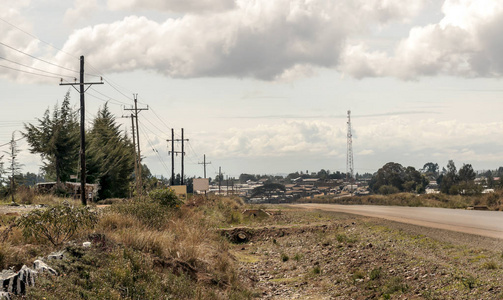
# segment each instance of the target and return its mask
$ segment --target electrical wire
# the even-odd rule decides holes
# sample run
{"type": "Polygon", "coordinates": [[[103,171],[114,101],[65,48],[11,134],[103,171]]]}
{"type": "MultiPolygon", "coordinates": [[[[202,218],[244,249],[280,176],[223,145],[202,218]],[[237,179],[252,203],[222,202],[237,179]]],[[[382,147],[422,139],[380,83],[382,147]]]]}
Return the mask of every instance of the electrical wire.
{"type": "Polygon", "coordinates": [[[90,88],[90,89],[103,96],[109,98],[109,99],[118,103],[122,105],[129,105],[128,103],[115,99],[114,98],[107,95],[97,90],[93,87],[90,88]]]}
{"type": "Polygon", "coordinates": [[[78,58],[77,57],[56,47],[49,43],[26,31],[11,23],[4,19],[0,17],[0,20],[13,27],[18,30],[35,39],[57,50],[58,51],[74,58],[78,58]]]}
{"type": "Polygon", "coordinates": [[[64,67],[48,61],[42,59],[32,55],[24,52],[11,46],[6,44],[2,42],[0,42],[0,45],[4,45],[3,46],[11,49],[25,55],[50,65],[55,66],[59,68],[79,74],[80,74],[80,72],[75,70],[64,67]]]}
{"type": "MultiPolygon", "coordinates": [[[[1,145],[0,146],[1,147],[2,147],[10,145],[12,141],[1,145]]],[[[19,138],[15,140],[13,141],[16,142],[17,142],[25,138],[24,136],[19,138]]]]}
{"type": "MultiPolygon", "coordinates": [[[[149,135],[144,135],[144,136],[147,140],[151,148],[155,154],[158,158],[161,163],[165,168],[168,173],[169,173],[169,169],[162,158],[159,154],[157,150],[154,147],[148,136],[149,135]]],[[[149,128],[143,125],[142,122],[139,122],[140,126],[141,124],[143,128],[148,130],[151,133],[155,135],[155,134],[151,132],[149,128]]]]}
{"type": "Polygon", "coordinates": [[[112,84],[110,80],[107,80],[104,76],[103,80],[107,83],[115,90],[122,95],[127,99],[131,100],[130,96],[128,96],[121,91],[112,84]]]}
{"type": "Polygon", "coordinates": [[[0,65],[0,67],[1,67],[12,70],[20,72],[29,74],[34,75],[50,78],[54,78],[58,79],[62,78],[60,76],[56,76],[41,74],[28,71],[15,68],[9,67],[4,65],[0,65]]]}
{"type": "Polygon", "coordinates": [[[29,66],[3,57],[0,57],[0,59],[16,64],[24,67],[28,68],[45,73],[60,76],[58,77],[63,77],[74,78],[74,76],[68,75],[64,75],[47,71],[29,66]]]}
{"type": "Polygon", "coordinates": [[[149,132],[150,133],[155,136],[161,140],[165,140],[165,138],[158,135],[149,128],[146,126],[145,125],[142,121],[139,121],[139,123],[143,128],[148,130],[149,132]]]}
{"type": "MultiPolygon", "coordinates": [[[[10,62],[16,64],[47,74],[58,75],[58,77],[54,76],[36,73],[1,65],[0,66],[1,67],[24,73],[51,78],[55,78],[66,77],[71,78],[75,76],[68,76],[50,72],[25,65],[2,57],[0,58],[10,62]]],[[[62,50],[26,31],[25,31],[4,19],[0,18],[0,20],[33,38],[55,49],[60,52],[77,59],[78,57],[62,50]]],[[[61,66],[51,62],[26,53],[2,42],[0,42],[1,45],[37,60],[56,67],[79,74],[78,71],[61,66]]],[[[107,83],[117,92],[130,101],[131,97],[125,94],[121,89],[126,90],[128,89],[118,84],[108,77],[104,77],[103,80],[107,83]]],[[[113,98],[93,88],[90,88],[95,92],[110,100],[108,100],[89,93],[90,96],[105,102],[112,101],[125,105],[127,105],[127,103],[113,98]]],[[[151,111],[158,120],[168,129],[172,129],[173,127],[168,125],[156,112],[151,106],[151,111]]],[[[160,132],[163,133],[165,132],[148,119],[144,119],[152,126],[160,132]]],[[[156,136],[161,139],[163,138],[156,134],[150,129],[142,124],[142,126],[156,136]]],[[[189,147],[197,159],[199,157],[189,142],[189,147]]],[[[102,73],[91,64],[87,62],[91,69],[92,69],[98,73],[102,73]]],[[[98,75],[86,73],[86,75],[98,77],[103,75],[98,75]]],[[[86,112],[87,116],[92,118],[93,116],[86,112]]],[[[159,156],[158,152],[154,149],[156,154],[159,156]]],[[[86,123],[93,125],[90,121],[86,123]]],[[[147,141],[151,144],[150,140],[147,141]]],[[[131,91],[130,94],[134,94],[131,91]]]]}
{"type": "Polygon", "coordinates": [[[168,167],[156,149],[155,149],[147,135],[147,137],[146,138],[152,150],[155,154],[167,173],[168,175],[169,173],[169,169],[168,167]]]}
{"type": "Polygon", "coordinates": [[[161,133],[165,134],[166,133],[154,124],[147,118],[144,118],[145,122],[146,121],[155,128],[161,133]]]}
{"type": "Polygon", "coordinates": [[[200,157],[201,156],[197,155],[197,154],[193,148],[191,142],[190,144],[190,140],[188,143],[189,147],[194,155],[199,161],[200,157]]]}
{"type": "Polygon", "coordinates": [[[165,127],[166,125],[166,128],[170,129],[174,127],[170,126],[164,122],[164,120],[156,113],[154,108],[151,106],[150,105],[150,110],[161,122],[165,127]]]}

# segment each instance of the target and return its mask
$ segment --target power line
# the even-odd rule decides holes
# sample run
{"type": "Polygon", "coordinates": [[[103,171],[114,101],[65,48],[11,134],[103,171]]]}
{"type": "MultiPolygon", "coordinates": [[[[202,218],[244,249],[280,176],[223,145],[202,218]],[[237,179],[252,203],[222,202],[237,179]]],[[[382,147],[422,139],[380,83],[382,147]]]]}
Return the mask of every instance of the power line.
{"type": "MultiPolygon", "coordinates": [[[[152,149],[153,153],[154,152],[158,159],[161,163],[165,169],[168,175],[169,173],[169,169],[157,150],[156,150],[151,141],[148,137],[148,135],[146,135],[146,137],[147,141],[152,149]]],[[[141,125],[141,122],[140,123],[141,125]]]]}
{"type": "Polygon", "coordinates": [[[170,129],[174,127],[170,126],[164,122],[164,120],[156,113],[154,108],[150,106],[152,112],[161,122],[161,123],[167,127],[167,129],[170,129]]]}
{"type": "MultiPolygon", "coordinates": [[[[0,147],[3,147],[11,144],[11,142],[10,142],[0,145],[0,147]]],[[[16,142],[17,142],[25,138],[24,136],[19,138],[15,140],[13,141],[16,142]]]]}
{"type": "Polygon", "coordinates": [[[64,51],[41,39],[34,35],[26,31],[11,23],[0,17],[0,20],[13,27],[31,37],[53,48],[60,52],[72,57],[76,59],[78,59],[78,57],[64,51]]]}
{"type": "Polygon", "coordinates": [[[48,61],[42,59],[32,55],[24,52],[11,46],[6,44],[2,42],[0,42],[0,45],[2,45],[13,50],[23,54],[32,58],[57,67],[63,69],[73,72],[78,74],[79,72],[75,70],[64,67],[48,61]]]}
{"type": "Polygon", "coordinates": [[[56,76],[48,75],[37,73],[32,72],[15,68],[9,67],[4,65],[0,65],[0,67],[1,67],[12,70],[20,72],[29,74],[34,75],[50,78],[54,78],[59,79],[62,77],[60,76],[56,76]]]}
{"type": "Polygon", "coordinates": [[[47,71],[33,67],[17,62],[3,57],[0,57],[0,59],[2,59],[9,62],[22,66],[28,68],[45,73],[59,76],[60,77],[65,77],[74,78],[74,76],[68,75],[64,75],[47,71]]]}
{"type": "Polygon", "coordinates": [[[165,132],[162,130],[154,124],[147,118],[145,120],[160,132],[163,133],[165,132]]]}
{"type": "Polygon", "coordinates": [[[110,81],[111,80],[108,80],[105,78],[102,79],[111,86],[111,87],[122,95],[129,100],[131,99],[131,98],[115,87],[110,81]]]}
{"type": "Polygon", "coordinates": [[[188,142],[189,147],[193,153],[196,158],[199,159],[200,157],[201,156],[197,155],[196,151],[194,150],[190,142],[188,142]]]}
{"type": "Polygon", "coordinates": [[[95,98],[105,102],[116,102],[112,104],[114,104],[119,106],[128,105],[128,104],[119,100],[117,100],[91,87],[90,89],[94,92],[98,93],[99,94],[104,97],[109,98],[107,99],[103,99],[105,98],[98,97],[94,95],[92,96],[95,98]]]}

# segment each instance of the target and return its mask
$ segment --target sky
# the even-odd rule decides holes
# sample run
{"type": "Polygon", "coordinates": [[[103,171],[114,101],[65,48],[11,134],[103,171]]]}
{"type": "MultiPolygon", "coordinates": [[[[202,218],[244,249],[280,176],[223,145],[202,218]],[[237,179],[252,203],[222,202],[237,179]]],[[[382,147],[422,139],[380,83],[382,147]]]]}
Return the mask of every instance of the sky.
{"type": "MultiPolygon", "coordinates": [[[[345,172],[347,148],[347,111],[351,111],[355,173],[372,173],[390,161],[419,168],[429,161],[444,166],[452,159],[458,167],[469,163],[477,170],[495,169],[503,165],[503,85],[503,2],[498,0],[210,0],[95,0],[79,1],[35,0],[1,0],[0,5],[0,89],[3,98],[0,119],[0,149],[5,152],[12,135],[19,139],[25,123],[36,123],[48,108],[52,110],[70,89],[72,107],[79,109],[79,94],[69,86],[60,86],[59,81],[72,82],[78,77],[79,57],[85,56],[86,83],[104,79],[104,85],[93,85],[86,93],[86,119],[88,127],[97,112],[106,102],[124,131],[131,132],[131,120],[126,118],[133,103],[133,94],[138,94],[139,107],[148,108],[139,114],[142,155],[152,174],[170,177],[171,169],[168,142],[173,127],[178,140],[184,127],[185,149],[185,175],[203,177],[203,154],[208,162],[207,177],[214,177],[221,166],[224,176],[238,176],[242,173],[263,174],[286,174],[298,171],[316,172],[321,169],[345,172]]],[[[27,142],[20,140],[22,170],[37,173],[42,163],[39,154],[30,154],[27,142]]],[[[175,173],[181,172],[179,155],[175,160],[175,173]]],[[[182,151],[177,142],[175,151],[182,151]]]]}

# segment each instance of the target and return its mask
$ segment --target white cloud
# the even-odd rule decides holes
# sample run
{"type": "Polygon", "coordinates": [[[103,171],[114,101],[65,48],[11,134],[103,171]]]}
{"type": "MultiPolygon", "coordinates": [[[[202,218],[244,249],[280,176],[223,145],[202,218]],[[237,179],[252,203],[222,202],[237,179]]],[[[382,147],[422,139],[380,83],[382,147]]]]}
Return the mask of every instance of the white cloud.
{"type": "Polygon", "coordinates": [[[128,10],[132,11],[141,10],[158,10],[170,12],[183,13],[191,12],[190,13],[212,12],[229,10],[235,7],[235,0],[185,0],[181,1],[177,0],[108,0],[108,7],[112,10],[128,10]]]}
{"type": "Polygon", "coordinates": [[[325,122],[305,121],[289,121],[271,126],[265,125],[259,125],[255,127],[243,129],[234,128],[230,129],[217,139],[216,145],[214,139],[206,145],[201,147],[214,150],[208,155],[214,157],[277,157],[299,155],[316,155],[323,154],[324,156],[337,155],[343,150],[335,147],[338,143],[344,142],[345,134],[342,129],[336,128],[325,122]]]}
{"type": "MultiPolygon", "coordinates": [[[[0,17],[7,22],[0,21],[0,30],[1,42],[5,45],[0,45],[0,57],[5,58],[0,60],[0,64],[9,68],[1,67],[0,78],[8,78],[20,81],[26,78],[24,73],[10,69],[8,68],[19,69],[26,71],[33,71],[20,65],[20,64],[29,65],[33,63],[32,59],[20,53],[19,51],[35,54],[38,54],[40,50],[38,41],[34,40],[24,32],[33,32],[33,26],[26,17],[22,14],[22,10],[29,7],[31,1],[27,0],[15,1],[10,0],[0,1],[0,17]],[[19,63],[17,64],[7,61],[9,60],[19,63]]],[[[33,81],[33,75],[31,79],[33,81]]]]}
{"type": "MultiPolygon", "coordinates": [[[[349,35],[366,32],[372,25],[405,20],[418,11],[424,1],[410,0],[406,1],[362,0],[355,1],[301,0],[241,0],[235,2],[235,8],[210,14],[189,14],[160,23],[142,17],[132,16],[110,24],[102,24],[81,29],[72,34],[64,46],[65,52],[84,54],[93,65],[105,72],[119,72],[137,69],[151,69],[168,76],[179,77],[228,76],[235,77],[250,77],[268,80],[289,80],[300,75],[307,76],[312,74],[309,70],[313,67],[335,67],[338,63],[340,53],[349,35]]],[[[144,7],[157,7],[162,6],[161,2],[146,2],[144,7]]],[[[135,7],[140,2],[131,1],[123,3],[125,7],[135,7]]],[[[117,5],[115,1],[110,1],[109,5],[117,5]]]]}
{"type": "MultiPolygon", "coordinates": [[[[452,159],[460,163],[471,163],[496,165],[501,162],[502,151],[497,151],[493,149],[503,149],[503,122],[479,123],[465,123],[458,121],[439,121],[431,119],[419,121],[412,121],[405,117],[393,117],[385,119],[380,118],[370,123],[354,125],[353,146],[356,165],[376,169],[390,161],[418,167],[431,160],[442,164],[452,159]]],[[[296,157],[324,158],[329,160],[336,156],[339,160],[345,160],[346,152],[346,128],[342,125],[338,126],[327,122],[311,121],[290,121],[271,125],[260,125],[246,129],[232,128],[225,132],[212,135],[212,139],[200,143],[199,148],[214,149],[206,154],[217,159],[240,158],[260,158],[277,157],[281,159],[296,157]]]]}
{"type": "Polygon", "coordinates": [[[64,23],[72,26],[86,19],[93,13],[99,10],[98,1],[96,0],[88,0],[84,1],[76,0],[74,3],[74,7],[66,10],[64,17],[64,23]]]}
{"type": "MultiPolygon", "coordinates": [[[[87,60],[104,73],[133,71],[139,69],[151,70],[167,76],[187,78],[198,77],[250,77],[264,80],[289,81],[316,74],[316,68],[334,68],[355,78],[391,76],[409,80],[424,76],[443,74],[468,77],[478,76],[497,77],[503,75],[503,41],[500,36],[503,25],[503,2],[496,0],[446,0],[442,8],[443,18],[437,23],[411,28],[407,37],[397,42],[392,54],[371,48],[366,41],[375,30],[395,22],[409,22],[421,9],[426,0],[363,0],[351,1],[307,0],[238,0],[234,1],[222,0],[211,6],[208,1],[139,1],[135,0],[121,1],[109,0],[108,5],[114,9],[177,10],[183,15],[160,22],[137,16],[130,16],[118,21],[83,28],[75,31],[64,44],[63,51],[77,55],[85,55],[87,60]]],[[[76,21],[76,15],[83,15],[97,9],[98,0],[75,3],[75,7],[67,10],[66,19],[76,21]]],[[[41,52],[37,42],[17,39],[15,44],[21,44],[28,53],[41,52]]],[[[75,62],[61,52],[56,58],[60,64],[74,69],[75,62]]],[[[20,19],[20,11],[30,2],[26,0],[3,12],[15,11],[20,19]]],[[[12,54],[16,61],[21,56],[12,54]]]]}
{"type": "Polygon", "coordinates": [[[500,55],[503,51],[503,43],[501,37],[501,29],[503,25],[503,2],[496,0],[446,0],[442,8],[444,16],[438,24],[431,24],[421,27],[415,27],[411,29],[407,38],[399,41],[392,56],[380,51],[374,51],[366,46],[364,42],[348,45],[344,51],[339,69],[343,72],[358,78],[380,76],[393,76],[405,79],[414,79],[421,76],[430,76],[441,74],[469,77],[476,76],[493,76],[500,77],[503,73],[503,59],[500,55]]]}
{"type": "Polygon", "coordinates": [[[357,155],[364,156],[372,155],[374,154],[374,150],[368,149],[361,151],[358,153],[357,154],[357,155]]]}

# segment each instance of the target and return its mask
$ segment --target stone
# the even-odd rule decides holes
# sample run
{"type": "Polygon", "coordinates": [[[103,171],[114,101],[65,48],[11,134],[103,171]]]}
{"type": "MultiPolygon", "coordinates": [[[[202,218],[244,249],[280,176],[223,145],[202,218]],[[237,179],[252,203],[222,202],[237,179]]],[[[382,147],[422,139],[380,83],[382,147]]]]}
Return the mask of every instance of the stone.
{"type": "Polygon", "coordinates": [[[84,242],[83,245],[83,247],[87,248],[91,247],[91,242],[84,242]]]}
{"type": "MultiPolygon", "coordinates": [[[[7,292],[7,299],[10,299],[10,293],[17,295],[24,295],[26,292],[26,286],[33,286],[35,283],[35,279],[38,273],[38,272],[34,270],[29,268],[24,264],[20,271],[16,272],[9,270],[5,270],[0,273],[0,284],[3,292],[7,292]]],[[[1,294],[0,297],[4,297],[5,299],[5,295],[1,294]]]]}
{"type": "Polygon", "coordinates": [[[65,252],[65,250],[61,250],[63,251],[54,252],[48,255],[48,260],[62,260],[63,258],[63,256],[65,252]]]}
{"type": "Polygon", "coordinates": [[[33,268],[37,271],[41,273],[46,272],[48,272],[53,275],[58,275],[57,271],[50,267],[44,262],[41,260],[35,260],[33,264],[33,268]]]}

